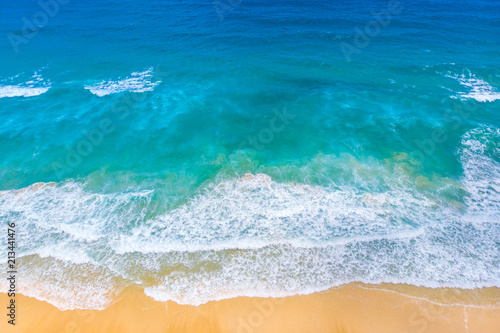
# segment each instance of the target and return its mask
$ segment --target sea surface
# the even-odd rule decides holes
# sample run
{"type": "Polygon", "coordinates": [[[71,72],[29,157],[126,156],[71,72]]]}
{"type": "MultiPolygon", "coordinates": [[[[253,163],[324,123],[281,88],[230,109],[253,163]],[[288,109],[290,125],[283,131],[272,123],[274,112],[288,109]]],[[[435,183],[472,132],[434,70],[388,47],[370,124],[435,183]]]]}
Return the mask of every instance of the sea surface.
{"type": "MultiPolygon", "coordinates": [[[[16,223],[18,292],[50,302],[61,309],[104,308],[127,286],[136,285],[157,300],[193,304],[240,296],[283,296],[315,292],[355,281],[375,284],[386,282],[431,287],[475,288],[500,285],[500,2],[496,0],[415,0],[409,1],[341,0],[218,0],[100,0],[22,0],[2,2],[0,14],[0,220],[5,240],[7,223],[16,223]]],[[[0,258],[7,258],[7,245],[0,246],[0,258]]],[[[1,279],[0,285],[4,291],[8,281],[1,279]]]]}

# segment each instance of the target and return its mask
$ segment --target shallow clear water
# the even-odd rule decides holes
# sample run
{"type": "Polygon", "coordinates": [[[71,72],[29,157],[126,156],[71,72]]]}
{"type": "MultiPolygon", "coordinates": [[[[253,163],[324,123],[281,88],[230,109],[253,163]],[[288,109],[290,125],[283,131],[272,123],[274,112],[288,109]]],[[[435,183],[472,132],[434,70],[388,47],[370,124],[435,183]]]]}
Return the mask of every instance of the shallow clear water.
{"type": "Polygon", "coordinates": [[[245,1],[222,5],[208,1],[73,1],[44,9],[34,0],[4,4],[0,22],[0,218],[4,225],[13,220],[19,225],[20,291],[66,308],[101,308],[108,304],[118,290],[135,283],[156,299],[195,304],[238,295],[287,295],[310,292],[353,281],[406,283],[434,287],[470,288],[500,285],[500,4],[494,0],[385,2],[381,1],[245,1]]]}

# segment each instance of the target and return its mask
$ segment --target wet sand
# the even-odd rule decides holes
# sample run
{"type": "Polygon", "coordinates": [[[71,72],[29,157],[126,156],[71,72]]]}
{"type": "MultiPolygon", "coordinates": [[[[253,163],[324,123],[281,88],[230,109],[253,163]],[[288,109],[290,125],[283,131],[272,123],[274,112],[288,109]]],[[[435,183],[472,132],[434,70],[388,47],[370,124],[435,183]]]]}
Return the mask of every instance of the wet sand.
{"type": "MultiPolygon", "coordinates": [[[[192,333],[227,332],[247,333],[252,332],[372,332],[396,333],[413,332],[472,332],[491,333],[500,332],[500,288],[487,288],[471,290],[425,288],[403,285],[366,285],[355,283],[317,293],[281,298],[263,298],[243,297],[211,302],[198,306],[181,305],[174,302],[158,302],[147,296],[137,287],[130,287],[124,290],[113,304],[103,310],[73,310],[61,311],[49,303],[17,294],[17,311],[16,326],[9,325],[4,313],[0,326],[0,332],[74,333],[89,332],[126,332],[143,333],[166,332],[188,332],[192,333]]],[[[1,293],[0,300],[5,313],[8,302],[7,294],[1,293]]]]}

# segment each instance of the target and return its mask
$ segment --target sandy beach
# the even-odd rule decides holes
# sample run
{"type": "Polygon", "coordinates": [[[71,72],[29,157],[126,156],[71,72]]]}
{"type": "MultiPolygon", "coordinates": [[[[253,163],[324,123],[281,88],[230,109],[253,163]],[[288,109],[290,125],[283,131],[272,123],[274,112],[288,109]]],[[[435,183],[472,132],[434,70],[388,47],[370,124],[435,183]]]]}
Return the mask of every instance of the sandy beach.
{"type": "MultiPolygon", "coordinates": [[[[242,332],[392,332],[396,333],[413,332],[497,332],[500,325],[500,288],[486,288],[471,290],[421,288],[404,285],[365,285],[355,283],[317,293],[281,298],[261,298],[241,297],[211,302],[198,306],[181,305],[174,302],[158,302],[145,295],[140,288],[132,287],[124,290],[116,302],[104,310],[72,310],[62,311],[48,303],[17,294],[18,310],[15,329],[4,320],[0,323],[1,332],[75,333],[80,332],[242,332]]],[[[0,303],[7,304],[7,294],[0,294],[0,303]]]]}

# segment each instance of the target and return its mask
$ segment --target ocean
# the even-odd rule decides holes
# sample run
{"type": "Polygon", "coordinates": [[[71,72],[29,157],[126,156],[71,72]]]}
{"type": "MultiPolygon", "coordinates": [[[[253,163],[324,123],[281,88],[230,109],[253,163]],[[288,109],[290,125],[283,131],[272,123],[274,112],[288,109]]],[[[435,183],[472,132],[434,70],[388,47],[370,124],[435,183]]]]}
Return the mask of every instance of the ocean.
{"type": "MultiPolygon", "coordinates": [[[[19,292],[67,309],[102,309],[112,303],[122,289],[135,284],[156,300],[195,305],[236,296],[283,296],[310,293],[356,281],[372,284],[399,283],[430,287],[474,288],[500,286],[500,2],[493,0],[345,0],[273,1],[251,0],[116,1],[21,0],[2,3],[0,26],[0,221],[4,229],[12,222],[16,223],[19,292]]],[[[7,247],[1,246],[0,257],[7,258],[7,247]]]]}

